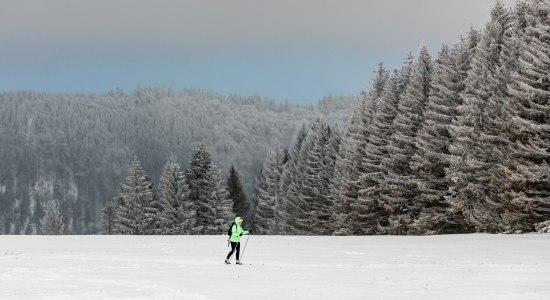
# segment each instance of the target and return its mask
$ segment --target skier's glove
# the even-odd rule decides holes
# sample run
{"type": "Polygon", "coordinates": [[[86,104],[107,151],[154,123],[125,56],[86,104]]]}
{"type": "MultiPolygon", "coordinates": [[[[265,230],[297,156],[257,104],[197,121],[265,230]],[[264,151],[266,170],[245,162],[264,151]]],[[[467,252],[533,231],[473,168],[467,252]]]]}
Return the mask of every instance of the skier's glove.
{"type": "Polygon", "coordinates": [[[242,233],[238,236],[242,236],[243,234],[242,233]]]}
{"type": "Polygon", "coordinates": [[[249,229],[248,234],[252,234],[252,231],[250,230],[249,229]]]}

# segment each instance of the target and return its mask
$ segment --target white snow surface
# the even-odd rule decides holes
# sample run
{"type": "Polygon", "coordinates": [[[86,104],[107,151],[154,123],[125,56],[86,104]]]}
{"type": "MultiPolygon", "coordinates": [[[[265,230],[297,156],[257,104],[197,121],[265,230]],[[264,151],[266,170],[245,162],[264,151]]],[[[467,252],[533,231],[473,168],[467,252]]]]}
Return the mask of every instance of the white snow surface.
{"type": "MultiPolygon", "coordinates": [[[[243,258],[245,265],[223,264],[228,250],[225,236],[0,236],[0,299],[200,299],[247,299],[483,299],[550,299],[550,234],[500,235],[473,234],[469,235],[418,236],[309,237],[299,236],[250,236],[243,258]]],[[[243,237],[242,248],[247,240],[243,237]]]]}

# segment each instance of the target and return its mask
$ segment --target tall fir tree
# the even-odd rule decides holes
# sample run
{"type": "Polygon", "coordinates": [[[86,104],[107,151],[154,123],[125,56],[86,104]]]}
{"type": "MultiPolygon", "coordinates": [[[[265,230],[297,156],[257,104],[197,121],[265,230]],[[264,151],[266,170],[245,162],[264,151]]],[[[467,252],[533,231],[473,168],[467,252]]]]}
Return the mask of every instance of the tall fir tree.
{"type": "Polygon", "coordinates": [[[338,152],[336,157],[334,175],[332,182],[332,197],[334,200],[334,208],[332,216],[333,222],[333,233],[337,235],[347,235],[351,234],[352,230],[350,226],[351,222],[350,218],[352,213],[351,203],[357,199],[358,185],[358,176],[357,159],[356,161],[359,139],[359,135],[361,123],[360,112],[364,109],[365,101],[360,101],[352,111],[352,115],[349,123],[343,134],[338,152]]]}
{"type": "Polygon", "coordinates": [[[227,224],[233,220],[232,207],[233,202],[229,199],[229,195],[222,178],[220,171],[215,164],[212,164],[211,172],[210,177],[210,189],[212,192],[212,199],[216,206],[216,219],[214,224],[214,228],[209,232],[213,234],[227,233],[227,224]]]}
{"type": "Polygon", "coordinates": [[[549,31],[550,23],[550,2],[541,0],[530,1],[523,9],[524,27],[517,30],[516,38],[520,39],[521,45],[519,52],[518,68],[512,71],[513,81],[508,84],[510,97],[508,105],[504,108],[506,117],[509,122],[507,129],[510,142],[507,148],[509,158],[505,162],[506,172],[506,190],[503,194],[506,204],[503,214],[503,222],[507,230],[533,231],[535,223],[550,220],[550,142],[550,35],[549,31]]]}
{"type": "Polygon", "coordinates": [[[278,208],[275,214],[275,220],[276,226],[275,233],[280,234],[292,234],[294,230],[294,221],[292,214],[297,208],[297,204],[295,203],[296,195],[294,188],[294,184],[297,171],[297,167],[298,157],[304,140],[307,134],[307,130],[304,123],[294,137],[292,145],[288,154],[288,159],[282,169],[277,198],[277,204],[278,208]]]}
{"type": "Polygon", "coordinates": [[[326,123],[321,119],[317,119],[305,138],[298,157],[297,174],[297,179],[294,183],[297,190],[297,197],[295,201],[299,204],[293,215],[295,222],[295,233],[300,234],[327,234],[331,232],[331,220],[332,202],[329,196],[329,189],[331,176],[330,171],[325,164],[329,162],[326,158],[330,137],[330,129],[326,123]]]}
{"type": "Polygon", "coordinates": [[[464,87],[464,79],[469,66],[471,50],[470,43],[467,39],[462,38],[460,42],[451,50],[445,44],[439,54],[433,76],[432,86],[423,120],[416,138],[417,153],[412,157],[411,165],[418,183],[419,194],[415,200],[419,205],[418,210],[411,212],[414,221],[413,232],[417,233],[436,232],[455,232],[461,230],[459,223],[448,214],[449,205],[447,201],[449,187],[445,171],[450,165],[450,159],[449,146],[452,142],[452,137],[449,131],[449,127],[457,113],[457,106],[461,104],[460,95],[464,87]]]}
{"type": "Polygon", "coordinates": [[[161,218],[161,222],[162,226],[160,232],[162,234],[182,234],[181,222],[183,221],[180,214],[182,204],[181,198],[177,196],[182,193],[181,189],[186,186],[180,184],[183,180],[183,175],[178,164],[172,161],[168,161],[163,167],[159,185],[159,196],[162,209],[161,218]]]}
{"type": "Polygon", "coordinates": [[[254,230],[260,234],[272,234],[276,232],[276,213],[279,209],[277,200],[279,189],[279,184],[281,175],[280,171],[281,155],[277,150],[274,149],[269,151],[259,176],[256,180],[256,202],[257,204],[254,219],[254,230]]]}
{"type": "Polygon", "coordinates": [[[178,200],[178,205],[176,209],[176,214],[178,217],[177,222],[178,220],[180,234],[197,234],[200,232],[200,228],[196,227],[197,212],[195,204],[191,201],[190,196],[190,190],[185,178],[182,174],[179,179],[178,184],[179,185],[178,192],[176,196],[178,200]]]}
{"type": "Polygon", "coordinates": [[[213,162],[205,144],[199,144],[195,149],[193,154],[185,177],[185,181],[189,188],[189,199],[196,209],[196,217],[195,230],[202,234],[217,234],[221,233],[226,229],[225,227],[231,218],[231,203],[227,196],[227,191],[223,186],[220,172],[213,162]]]}
{"type": "Polygon", "coordinates": [[[338,155],[335,164],[334,174],[340,178],[332,182],[335,188],[332,192],[334,201],[333,221],[333,232],[337,235],[347,235],[358,232],[357,223],[352,220],[353,212],[351,205],[357,201],[358,193],[360,186],[360,174],[364,173],[361,165],[368,136],[367,125],[371,123],[373,115],[376,110],[378,98],[381,96],[385,84],[389,77],[389,73],[382,63],[379,63],[377,70],[373,72],[372,87],[369,92],[362,92],[363,96],[362,100],[353,110],[349,125],[342,137],[338,155]]]}
{"type": "Polygon", "coordinates": [[[119,200],[115,212],[115,223],[116,231],[121,234],[138,235],[146,235],[158,233],[159,213],[158,205],[154,201],[154,196],[153,185],[149,176],[145,174],[137,157],[134,157],[130,166],[127,178],[120,188],[117,197],[119,200]]]}
{"type": "Polygon", "coordinates": [[[337,124],[330,128],[330,138],[326,158],[326,163],[325,163],[327,170],[330,174],[329,185],[327,186],[328,192],[328,196],[332,204],[332,207],[329,220],[330,220],[329,230],[331,234],[334,234],[334,226],[336,222],[335,217],[336,216],[335,211],[339,208],[337,208],[339,203],[337,200],[335,190],[338,185],[340,181],[339,174],[335,173],[337,172],[336,162],[339,156],[342,139],[342,131],[337,124]]]}
{"type": "Polygon", "coordinates": [[[313,230],[313,234],[322,235],[332,234],[334,225],[333,212],[335,208],[335,200],[332,193],[333,183],[333,179],[335,175],[335,165],[341,141],[341,134],[337,124],[332,127],[327,125],[323,133],[324,136],[320,141],[323,147],[323,167],[321,172],[319,175],[319,200],[316,206],[316,218],[312,226],[313,230]]]}
{"type": "Polygon", "coordinates": [[[244,193],[239,174],[232,164],[229,170],[229,175],[227,179],[227,184],[228,196],[232,203],[232,212],[235,216],[239,216],[244,217],[248,216],[248,212],[249,208],[247,199],[244,193]]]}
{"type": "Polygon", "coordinates": [[[479,231],[497,232],[502,229],[502,221],[501,216],[503,204],[498,195],[500,188],[504,185],[501,181],[504,168],[502,164],[504,154],[502,150],[506,148],[506,140],[503,135],[504,124],[501,110],[506,93],[505,89],[506,83],[499,80],[498,69],[501,62],[502,53],[505,43],[505,33],[511,25],[508,11],[499,0],[491,11],[491,19],[484,29],[472,60],[472,65],[465,82],[465,88],[461,96],[462,104],[458,106],[458,115],[455,123],[452,127],[453,142],[449,148],[452,160],[446,175],[449,181],[451,194],[450,201],[452,212],[462,215],[467,225],[479,231]]]}
{"type": "Polygon", "coordinates": [[[360,222],[366,225],[361,229],[365,233],[402,233],[408,230],[408,225],[412,222],[409,213],[417,209],[414,200],[418,192],[413,172],[410,166],[411,157],[416,153],[415,139],[423,119],[423,115],[430,91],[433,68],[433,63],[426,45],[421,45],[419,54],[412,72],[410,81],[398,104],[397,113],[392,125],[393,129],[387,148],[388,156],[382,159],[381,166],[387,173],[381,183],[380,199],[382,203],[372,209],[381,209],[380,216],[376,225],[370,219],[371,210],[366,210],[360,213],[360,222]]]}
{"type": "Polygon", "coordinates": [[[359,195],[356,201],[351,205],[353,218],[354,233],[362,234],[375,232],[374,228],[379,227],[378,222],[381,216],[381,212],[380,189],[384,176],[384,171],[381,167],[381,163],[384,158],[388,156],[387,147],[389,139],[393,131],[393,121],[397,114],[397,107],[399,102],[400,82],[399,74],[396,70],[386,83],[384,90],[378,101],[378,106],[372,122],[366,126],[369,133],[364,152],[364,156],[361,162],[363,172],[360,176],[360,186],[359,195]]]}

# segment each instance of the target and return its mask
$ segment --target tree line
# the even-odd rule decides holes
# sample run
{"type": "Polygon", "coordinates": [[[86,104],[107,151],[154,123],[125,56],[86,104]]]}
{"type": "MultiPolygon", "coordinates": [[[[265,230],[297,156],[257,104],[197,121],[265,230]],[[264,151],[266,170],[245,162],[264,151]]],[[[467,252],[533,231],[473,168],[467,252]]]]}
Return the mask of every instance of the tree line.
{"type": "Polygon", "coordinates": [[[171,160],[187,164],[195,146],[203,142],[211,151],[212,159],[219,165],[223,176],[227,176],[231,165],[238,169],[242,177],[243,193],[253,195],[254,180],[269,148],[288,143],[299,125],[312,122],[317,114],[323,115],[325,119],[344,124],[351,105],[358,97],[326,97],[316,105],[298,105],[285,102],[280,103],[256,96],[221,95],[199,90],[185,90],[176,95],[170,88],[141,87],[131,92],[115,89],[102,95],[90,94],[50,94],[21,91],[0,93],[0,196],[0,234],[38,234],[47,200],[56,199],[65,222],[65,233],[70,234],[92,234],[101,232],[100,211],[116,194],[118,184],[125,178],[129,162],[134,155],[141,159],[142,166],[157,185],[166,161],[171,160]]]}
{"type": "Polygon", "coordinates": [[[242,189],[238,173],[232,165],[226,185],[223,182],[220,173],[205,145],[200,143],[194,151],[188,167],[185,171],[181,170],[179,164],[173,161],[168,161],[164,166],[158,187],[154,187],[150,176],[145,173],[138,159],[134,157],[129,168],[127,177],[120,186],[114,199],[106,204],[102,211],[102,221],[106,234],[150,235],[157,234],[171,235],[176,234],[218,234],[226,231],[227,223],[237,215],[245,216],[248,212],[248,205],[242,189]]]}

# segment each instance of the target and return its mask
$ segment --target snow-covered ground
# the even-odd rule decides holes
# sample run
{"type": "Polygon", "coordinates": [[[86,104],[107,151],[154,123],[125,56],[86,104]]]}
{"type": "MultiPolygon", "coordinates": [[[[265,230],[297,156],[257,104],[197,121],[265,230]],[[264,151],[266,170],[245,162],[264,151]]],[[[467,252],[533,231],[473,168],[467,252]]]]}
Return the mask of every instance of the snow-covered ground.
{"type": "Polygon", "coordinates": [[[444,299],[550,299],[550,234],[502,235],[473,235],[424,236],[308,237],[291,236],[251,236],[244,254],[244,266],[226,265],[223,261],[228,250],[225,236],[0,236],[0,299],[200,299],[245,299],[249,300],[272,299],[444,299]]]}

